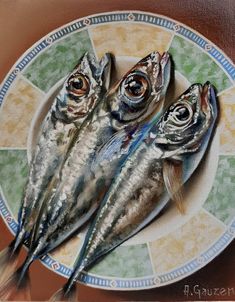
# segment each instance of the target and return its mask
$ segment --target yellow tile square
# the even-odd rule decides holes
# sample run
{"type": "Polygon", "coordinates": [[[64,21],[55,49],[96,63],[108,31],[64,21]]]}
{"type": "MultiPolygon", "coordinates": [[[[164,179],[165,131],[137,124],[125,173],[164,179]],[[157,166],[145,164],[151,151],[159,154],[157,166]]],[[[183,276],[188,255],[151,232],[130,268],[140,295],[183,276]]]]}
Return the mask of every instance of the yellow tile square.
{"type": "Polygon", "coordinates": [[[106,52],[110,52],[116,56],[122,56],[143,57],[147,55],[153,51],[158,51],[162,53],[167,50],[173,34],[163,29],[154,26],[142,24],[125,23],[123,24],[101,25],[91,28],[90,33],[96,51],[98,56],[100,57],[106,52]]]}
{"type": "Polygon", "coordinates": [[[221,113],[219,122],[220,128],[220,149],[222,153],[234,153],[235,151],[235,87],[232,88],[223,93],[219,96],[220,108],[221,113]]]}
{"type": "Polygon", "coordinates": [[[44,94],[39,91],[27,82],[22,78],[19,78],[15,83],[14,87],[10,91],[3,103],[0,114],[0,128],[1,130],[0,147],[12,147],[25,148],[27,144],[27,139],[30,126],[33,117],[41,101],[44,94]]]}
{"type": "Polygon", "coordinates": [[[150,250],[151,256],[156,273],[164,273],[171,270],[175,269],[180,266],[198,256],[212,244],[223,232],[225,228],[218,220],[202,210],[193,217],[186,223],[178,229],[163,237],[158,239],[155,241],[150,243],[150,250]]]}

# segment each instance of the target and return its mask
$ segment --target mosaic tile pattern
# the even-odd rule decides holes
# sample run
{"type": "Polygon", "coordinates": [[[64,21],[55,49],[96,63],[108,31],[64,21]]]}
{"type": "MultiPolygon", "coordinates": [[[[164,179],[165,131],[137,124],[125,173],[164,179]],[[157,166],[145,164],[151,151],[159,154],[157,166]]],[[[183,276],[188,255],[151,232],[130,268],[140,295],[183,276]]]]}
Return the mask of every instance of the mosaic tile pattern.
{"type": "Polygon", "coordinates": [[[30,125],[33,117],[44,94],[41,93],[32,86],[22,79],[19,78],[16,83],[14,87],[10,92],[5,100],[0,112],[0,126],[1,132],[0,147],[18,147],[22,148],[26,147],[26,144],[30,125]]]}
{"type": "Polygon", "coordinates": [[[233,89],[230,89],[219,96],[219,100],[221,105],[220,108],[220,114],[221,112],[220,121],[221,134],[220,137],[220,148],[221,152],[226,153],[234,153],[235,155],[235,122],[234,124],[235,118],[235,87],[231,88],[233,89]]]}
{"type": "Polygon", "coordinates": [[[17,218],[18,211],[20,206],[22,194],[23,194],[23,189],[26,182],[28,170],[27,157],[26,150],[0,150],[0,168],[1,174],[0,183],[3,193],[12,212],[15,218],[17,218]]]}
{"type": "Polygon", "coordinates": [[[155,50],[157,50],[161,53],[166,50],[172,37],[172,33],[166,31],[159,28],[146,25],[142,24],[121,24],[101,25],[90,29],[92,39],[98,56],[100,57],[107,51],[112,53],[116,56],[125,56],[142,57],[155,50]]]}
{"type": "Polygon", "coordinates": [[[204,205],[205,210],[206,209],[220,220],[227,224],[228,224],[235,215],[234,197],[235,187],[235,156],[220,156],[216,175],[211,192],[210,193],[207,200],[204,205]]]}
{"type": "Polygon", "coordinates": [[[200,211],[198,214],[193,217],[185,224],[178,229],[169,234],[168,235],[150,243],[150,249],[153,261],[154,266],[156,273],[161,273],[169,271],[174,269],[188,261],[200,255],[201,252],[209,247],[223,232],[224,228],[216,219],[212,217],[204,211],[200,211]]]}
{"type": "Polygon", "coordinates": [[[25,71],[24,74],[29,80],[43,91],[47,91],[60,79],[70,72],[76,64],[79,59],[86,51],[93,52],[88,33],[86,30],[79,32],[72,34],[65,38],[53,44],[34,60],[25,71]]]}
{"type": "Polygon", "coordinates": [[[54,259],[61,263],[70,267],[72,267],[76,258],[79,249],[81,244],[81,239],[77,236],[75,236],[68,241],[61,245],[61,246],[51,253],[50,254],[54,259]]]}
{"type": "MultiPolygon", "coordinates": [[[[221,242],[220,252],[226,246],[221,235],[226,228],[213,215],[228,224],[235,213],[234,206],[232,206],[234,187],[234,160],[232,156],[228,158],[221,157],[215,184],[207,201],[205,207],[212,215],[203,210],[183,226],[166,237],[151,243],[151,255],[154,260],[154,266],[157,273],[171,270],[199,255],[220,237],[221,242]]],[[[173,34],[155,26],[129,23],[113,23],[89,28],[98,56],[109,50],[118,56],[130,56],[141,57],[156,49],[162,52],[168,48],[173,34]]],[[[76,32],[68,36],[65,27],[55,34],[63,39],[51,45],[34,60],[30,56],[23,59],[31,62],[24,73],[29,80],[42,90],[46,92],[74,66],[81,55],[86,51],[92,51],[92,45],[86,30],[80,33],[76,32]]],[[[15,78],[17,69],[13,74],[0,97],[4,98],[3,110],[4,114],[0,115],[0,127],[4,134],[1,138],[0,147],[26,147],[26,140],[31,119],[43,94],[33,87],[28,88],[25,77],[22,86],[17,76],[13,85],[9,86],[15,78]],[[15,85],[23,90],[16,95],[15,85]],[[10,88],[9,101],[5,94],[10,88]],[[20,99],[20,95],[24,95],[24,99],[20,99]]],[[[192,82],[198,81],[203,82],[209,79],[220,91],[232,86],[227,76],[212,59],[199,48],[186,40],[176,36],[171,44],[171,49],[176,65],[177,70],[185,76],[192,82]]],[[[149,253],[145,244],[131,246],[121,246],[92,269],[91,273],[113,277],[127,278],[125,287],[133,287],[129,283],[130,278],[145,277],[153,274],[149,253]]],[[[27,163],[26,150],[0,150],[0,165],[1,177],[0,184],[7,199],[7,203],[16,215],[19,206],[23,188],[27,173],[27,163]]],[[[221,140],[221,151],[230,153],[234,151],[234,102],[233,97],[235,90],[230,90],[223,93],[220,99],[222,105],[220,125],[222,129],[221,140]]],[[[52,255],[60,263],[55,263],[57,267],[71,266],[81,245],[80,237],[75,237],[68,242],[64,244],[52,255]]],[[[215,57],[218,63],[231,70],[232,66],[228,64],[222,53],[215,52],[215,57]]],[[[51,265],[52,260],[48,257],[51,268],[58,269],[51,265]]],[[[141,281],[137,286],[147,286],[141,281]]],[[[49,44],[50,38],[44,43],[49,44]]],[[[99,22],[104,22],[103,16],[99,22]]],[[[176,33],[181,35],[181,30],[176,33]]],[[[70,27],[75,29],[79,27],[70,27]]]]}
{"type": "Polygon", "coordinates": [[[202,52],[198,47],[181,37],[175,36],[170,47],[169,51],[172,56],[173,60],[175,64],[175,68],[181,73],[192,83],[198,82],[203,83],[209,81],[215,86],[218,91],[221,91],[233,85],[227,76],[223,71],[207,54],[202,52]]]}
{"type": "Polygon", "coordinates": [[[121,246],[114,250],[111,254],[107,255],[104,259],[91,269],[88,271],[91,273],[100,275],[104,275],[108,277],[132,278],[150,275],[153,273],[148,251],[146,244],[140,244],[142,245],[128,246],[121,246]]]}

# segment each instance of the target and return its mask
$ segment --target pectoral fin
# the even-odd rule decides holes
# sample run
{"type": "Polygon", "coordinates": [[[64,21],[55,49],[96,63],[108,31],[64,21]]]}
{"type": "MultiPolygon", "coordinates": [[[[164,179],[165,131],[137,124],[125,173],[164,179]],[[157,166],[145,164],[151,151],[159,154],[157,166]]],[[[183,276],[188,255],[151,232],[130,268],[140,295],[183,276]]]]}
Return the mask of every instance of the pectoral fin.
{"type": "Polygon", "coordinates": [[[163,163],[163,177],[164,181],[167,191],[171,198],[176,204],[177,207],[181,214],[185,214],[185,210],[183,204],[183,165],[182,161],[180,161],[165,159],[163,163]]]}
{"type": "Polygon", "coordinates": [[[142,136],[143,130],[144,127],[138,126],[140,127],[127,127],[117,132],[112,136],[110,138],[105,144],[101,146],[97,153],[97,155],[93,161],[91,165],[91,171],[92,171],[101,163],[105,161],[112,161],[112,159],[116,157],[120,157],[125,154],[129,154],[131,149],[133,149],[135,146],[140,140],[142,136]]]}

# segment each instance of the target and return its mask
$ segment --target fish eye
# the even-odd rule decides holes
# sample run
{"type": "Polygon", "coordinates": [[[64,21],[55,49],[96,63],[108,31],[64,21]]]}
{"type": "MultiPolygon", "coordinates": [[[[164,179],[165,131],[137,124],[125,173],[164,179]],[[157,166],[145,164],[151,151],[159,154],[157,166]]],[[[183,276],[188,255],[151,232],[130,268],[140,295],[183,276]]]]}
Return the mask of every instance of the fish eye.
{"type": "Polygon", "coordinates": [[[191,112],[189,110],[186,106],[179,106],[174,109],[175,114],[175,118],[179,120],[181,122],[187,121],[191,116],[191,112]]]}
{"type": "Polygon", "coordinates": [[[74,74],[76,75],[72,75],[68,80],[67,89],[67,91],[75,96],[76,96],[80,97],[88,94],[89,90],[89,81],[84,75],[80,74],[74,74]]]}
{"type": "Polygon", "coordinates": [[[139,99],[145,96],[145,95],[149,90],[149,85],[148,81],[145,76],[136,74],[137,75],[133,74],[129,76],[128,76],[124,82],[124,93],[128,98],[133,100],[138,99],[139,99]]]}
{"type": "Polygon", "coordinates": [[[179,127],[184,126],[190,122],[193,116],[193,111],[190,105],[189,104],[180,102],[171,106],[167,112],[163,117],[163,121],[166,123],[168,123],[169,122],[174,124],[174,125],[179,127]]]}
{"type": "Polygon", "coordinates": [[[169,114],[171,120],[178,125],[182,125],[182,126],[188,123],[191,119],[193,115],[193,111],[190,105],[186,103],[181,103],[175,104],[175,106],[171,107],[169,114]]]}

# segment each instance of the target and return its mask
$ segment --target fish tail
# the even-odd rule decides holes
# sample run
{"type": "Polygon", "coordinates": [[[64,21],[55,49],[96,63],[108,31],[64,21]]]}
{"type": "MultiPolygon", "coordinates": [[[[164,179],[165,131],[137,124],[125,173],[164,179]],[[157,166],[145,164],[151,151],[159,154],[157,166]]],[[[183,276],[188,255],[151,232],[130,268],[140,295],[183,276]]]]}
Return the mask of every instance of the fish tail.
{"type": "Polygon", "coordinates": [[[0,286],[5,283],[5,282],[16,270],[17,265],[19,260],[19,254],[21,246],[20,244],[18,247],[19,248],[14,248],[15,246],[15,239],[14,239],[9,246],[4,249],[0,252],[0,286]]]}
{"type": "Polygon", "coordinates": [[[19,252],[21,247],[22,247],[23,243],[25,239],[25,235],[26,235],[25,229],[21,229],[17,234],[15,238],[11,244],[12,248],[12,254],[19,252]]]}
{"type": "Polygon", "coordinates": [[[64,289],[62,288],[60,289],[53,294],[48,301],[51,302],[59,301],[63,301],[64,299],[63,300],[64,294],[64,289]]]}
{"type": "Polygon", "coordinates": [[[78,280],[78,278],[83,270],[86,266],[83,261],[84,261],[82,257],[84,250],[84,246],[83,248],[80,252],[80,256],[75,264],[74,270],[73,271],[65,285],[60,289],[50,298],[49,302],[61,301],[76,302],[77,300],[76,280],[78,280]]]}
{"type": "Polygon", "coordinates": [[[22,275],[21,268],[20,268],[12,274],[4,284],[0,286],[0,301],[6,301],[11,300],[14,295],[15,300],[16,296],[20,296],[20,300],[25,301],[31,300],[30,286],[30,282],[29,278],[28,271],[24,272],[24,275],[22,279],[21,273],[22,275]]]}
{"type": "Polygon", "coordinates": [[[52,295],[52,296],[49,300],[49,302],[64,301],[73,302],[77,302],[77,294],[76,285],[74,282],[70,288],[69,286],[69,291],[67,285],[67,284],[52,295]]]}
{"type": "Polygon", "coordinates": [[[12,271],[11,275],[9,276],[8,277],[7,281],[6,281],[0,285],[0,301],[8,300],[12,295],[20,295],[21,301],[30,299],[31,295],[30,290],[30,279],[28,269],[33,260],[34,260],[33,255],[29,255],[26,259],[22,266],[16,270],[12,271]]]}

